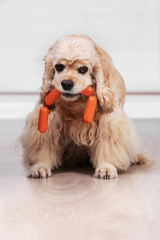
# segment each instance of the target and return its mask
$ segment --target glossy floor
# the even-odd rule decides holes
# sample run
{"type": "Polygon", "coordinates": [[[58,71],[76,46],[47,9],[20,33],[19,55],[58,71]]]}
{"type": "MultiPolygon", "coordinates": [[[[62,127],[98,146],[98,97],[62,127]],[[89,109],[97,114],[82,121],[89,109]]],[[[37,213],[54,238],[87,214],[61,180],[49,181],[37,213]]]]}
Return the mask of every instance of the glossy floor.
{"type": "Polygon", "coordinates": [[[45,179],[30,179],[26,178],[26,174],[20,162],[21,154],[21,149],[18,153],[14,148],[16,140],[22,130],[24,124],[23,120],[5,121],[0,120],[0,125],[0,239],[15,240],[47,240],[54,239],[59,240],[63,239],[68,240],[84,240],[104,240],[133,240],[159,240],[160,238],[160,120],[145,120],[133,121],[136,127],[142,136],[146,147],[156,160],[152,167],[145,167],[135,166],[130,168],[126,173],[119,175],[119,178],[112,180],[103,180],[91,178],[94,171],[90,166],[68,169],[62,169],[55,172],[52,177],[45,179]]]}

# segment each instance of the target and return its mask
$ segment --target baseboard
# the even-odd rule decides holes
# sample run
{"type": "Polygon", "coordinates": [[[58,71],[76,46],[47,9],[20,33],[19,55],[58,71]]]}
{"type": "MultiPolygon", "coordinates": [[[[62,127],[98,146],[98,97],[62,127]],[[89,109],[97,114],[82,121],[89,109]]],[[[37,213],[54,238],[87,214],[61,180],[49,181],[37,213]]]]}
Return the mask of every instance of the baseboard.
{"type": "MultiPolygon", "coordinates": [[[[125,106],[124,108],[127,115],[133,119],[153,119],[160,118],[160,95],[128,95],[126,98],[125,106]]],[[[0,95],[0,119],[25,119],[28,113],[32,111],[33,111],[35,104],[36,103],[38,99],[38,95],[33,94],[29,95],[11,95],[8,94],[4,95],[0,95]]]]}

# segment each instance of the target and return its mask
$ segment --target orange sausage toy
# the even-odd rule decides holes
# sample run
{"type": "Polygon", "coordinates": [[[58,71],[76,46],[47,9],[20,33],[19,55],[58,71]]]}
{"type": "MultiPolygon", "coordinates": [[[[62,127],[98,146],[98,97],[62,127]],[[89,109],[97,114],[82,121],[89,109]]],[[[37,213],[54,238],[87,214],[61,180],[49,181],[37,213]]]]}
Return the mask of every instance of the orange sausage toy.
{"type": "Polygon", "coordinates": [[[40,109],[39,114],[38,129],[41,133],[42,133],[46,132],[48,124],[49,109],[45,106],[42,106],[40,109]]]}
{"type": "MultiPolygon", "coordinates": [[[[52,105],[60,96],[61,94],[62,93],[55,88],[45,97],[45,105],[43,106],[40,108],[38,126],[38,130],[42,133],[46,132],[48,124],[48,120],[49,110],[47,106],[46,105],[52,105]]],[[[84,89],[81,93],[83,95],[88,96],[88,98],[84,114],[83,119],[85,123],[91,123],[93,119],[96,108],[97,102],[96,96],[95,98],[94,93],[92,87],[88,86],[88,87],[84,89]]]]}

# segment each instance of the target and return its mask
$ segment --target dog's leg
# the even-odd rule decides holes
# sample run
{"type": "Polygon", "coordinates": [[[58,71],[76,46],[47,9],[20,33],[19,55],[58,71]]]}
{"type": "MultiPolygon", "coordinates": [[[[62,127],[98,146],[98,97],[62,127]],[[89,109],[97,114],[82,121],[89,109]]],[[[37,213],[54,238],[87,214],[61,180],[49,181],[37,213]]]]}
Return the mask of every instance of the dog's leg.
{"type": "MultiPolygon", "coordinates": [[[[26,161],[28,158],[29,165],[29,172],[28,177],[39,178],[46,178],[52,175],[52,171],[55,167],[56,168],[61,165],[60,160],[61,162],[60,155],[58,155],[57,149],[54,148],[56,147],[52,147],[52,149],[46,144],[50,144],[47,140],[46,142],[38,151],[38,153],[36,150],[33,152],[34,156],[33,158],[29,158],[28,157],[24,160],[26,166],[26,161]]],[[[49,140],[50,139],[51,141],[51,138],[47,139],[49,140]]]]}
{"type": "Polygon", "coordinates": [[[37,128],[38,127],[39,105],[37,105],[34,111],[30,114],[29,115],[26,121],[26,125],[24,129],[24,131],[20,139],[23,149],[23,160],[24,164],[28,171],[28,176],[35,178],[43,178],[51,176],[51,170],[61,165],[61,151],[60,146],[58,140],[59,137],[57,127],[55,123],[57,118],[53,119],[52,115],[49,116],[49,120],[48,129],[45,133],[40,133],[37,128]]]}
{"type": "Polygon", "coordinates": [[[122,109],[115,109],[115,111],[109,115],[107,114],[102,115],[99,122],[98,131],[98,136],[93,145],[91,151],[91,161],[96,169],[94,176],[100,178],[113,178],[118,177],[117,170],[122,171],[126,171],[131,164],[135,164],[141,161],[141,163],[146,163],[148,161],[146,157],[143,153],[140,142],[135,132],[131,122],[129,118],[125,115],[122,109]],[[140,158],[141,155],[144,158],[140,158]]]}

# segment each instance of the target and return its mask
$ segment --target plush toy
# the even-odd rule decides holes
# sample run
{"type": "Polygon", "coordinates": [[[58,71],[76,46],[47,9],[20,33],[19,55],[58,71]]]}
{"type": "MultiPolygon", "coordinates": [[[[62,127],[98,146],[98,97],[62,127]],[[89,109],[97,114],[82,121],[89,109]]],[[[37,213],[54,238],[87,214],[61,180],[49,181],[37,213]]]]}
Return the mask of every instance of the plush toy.
{"type": "MultiPolygon", "coordinates": [[[[55,88],[45,97],[45,105],[40,108],[38,126],[38,130],[42,133],[46,132],[48,124],[49,109],[46,107],[52,105],[60,96],[61,94],[62,93],[55,88]]],[[[89,86],[80,93],[83,95],[88,96],[88,98],[84,114],[83,119],[85,123],[91,123],[93,119],[97,103],[97,100],[95,96],[94,97],[94,92],[92,88],[92,87],[89,86]]]]}

